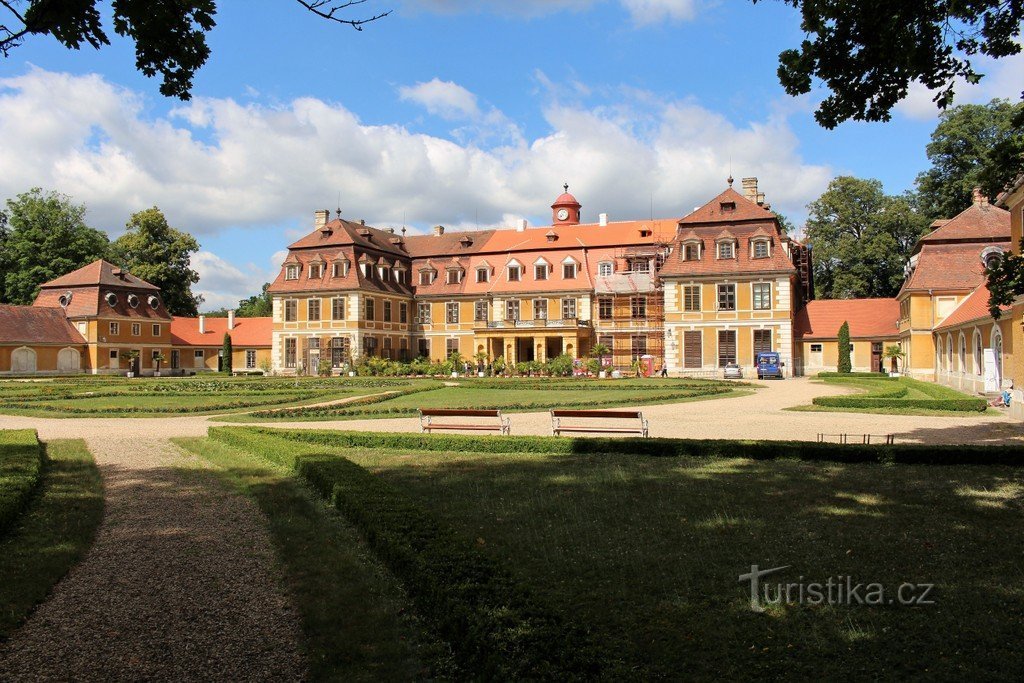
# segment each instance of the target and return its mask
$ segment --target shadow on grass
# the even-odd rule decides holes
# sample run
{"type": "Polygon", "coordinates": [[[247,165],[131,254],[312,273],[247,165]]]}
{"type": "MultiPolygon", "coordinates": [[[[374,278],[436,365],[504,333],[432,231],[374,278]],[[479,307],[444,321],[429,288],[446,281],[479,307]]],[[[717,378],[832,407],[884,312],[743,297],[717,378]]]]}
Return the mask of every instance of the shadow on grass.
{"type": "Polygon", "coordinates": [[[1024,661],[1017,644],[1023,635],[1024,595],[1018,563],[1024,549],[1019,523],[1024,503],[1024,472],[1006,467],[893,466],[748,460],[737,443],[734,459],[656,458],[616,455],[491,455],[463,453],[388,453],[370,450],[334,451],[370,468],[513,571],[518,578],[567,617],[586,623],[605,644],[623,654],[623,676],[686,678],[884,678],[909,676],[1005,678],[1015,676],[1024,661]],[[749,610],[749,583],[737,579],[753,565],[792,567],[773,580],[811,582],[849,576],[855,582],[884,584],[891,598],[902,582],[933,583],[936,604],[925,606],[774,606],[762,615],[749,610]]]}

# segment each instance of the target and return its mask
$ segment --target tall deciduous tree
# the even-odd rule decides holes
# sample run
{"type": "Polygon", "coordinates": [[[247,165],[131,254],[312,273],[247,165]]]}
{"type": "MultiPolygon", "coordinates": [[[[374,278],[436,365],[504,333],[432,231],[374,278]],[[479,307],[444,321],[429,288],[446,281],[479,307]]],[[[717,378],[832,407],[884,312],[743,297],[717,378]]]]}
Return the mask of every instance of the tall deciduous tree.
{"type": "Polygon", "coordinates": [[[238,307],[236,313],[237,317],[267,317],[272,315],[272,298],[268,290],[271,283],[264,283],[261,293],[239,301],[238,307]]]}
{"type": "Polygon", "coordinates": [[[106,234],[85,224],[85,206],[73,203],[70,197],[56,192],[45,192],[38,187],[6,201],[8,226],[0,232],[0,263],[3,275],[3,285],[0,289],[4,302],[23,305],[32,304],[41,284],[106,256],[109,244],[106,234]]]}
{"type": "Polygon", "coordinates": [[[167,309],[172,315],[187,316],[197,315],[202,298],[192,293],[191,286],[199,281],[199,276],[190,266],[191,255],[199,250],[199,244],[192,235],[172,228],[161,211],[154,207],[133,214],[128,221],[126,233],[111,244],[110,258],[128,271],[160,288],[167,309]]]}
{"type": "MultiPolygon", "coordinates": [[[[136,68],[147,77],[162,76],[160,90],[163,95],[189,100],[194,73],[208,60],[210,52],[205,35],[215,27],[216,0],[115,0],[112,4],[113,26],[115,33],[130,39],[135,43],[136,68]]],[[[102,19],[102,0],[0,0],[0,54],[6,56],[32,35],[49,35],[69,49],[80,49],[84,43],[96,49],[110,44],[102,19]]],[[[387,11],[369,17],[352,19],[344,17],[344,11],[368,0],[296,0],[298,4],[321,18],[362,30],[363,25],[387,15],[387,11]]]]}
{"type": "Polygon", "coordinates": [[[889,196],[884,193],[880,181],[843,176],[833,180],[825,192],[808,206],[809,212],[805,234],[806,240],[813,246],[816,296],[820,298],[891,297],[897,293],[903,281],[904,267],[915,242],[927,229],[929,221],[917,209],[913,195],[889,196]]]}
{"type": "Polygon", "coordinates": [[[970,104],[954,107],[943,113],[926,149],[932,167],[918,176],[917,185],[921,198],[923,211],[932,218],[951,218],[971,205],[973,187],[980,186],[986,195],[993,198],[1001,192],[1005,184],[1024,170],[1024,103],[1012,103],[1007,100],[995,99],[985,105],[970,104]]]}
{"type": "Polygon", "coordinates": [[[1021,18],[1024,14],[1024,0],[781,0],[801,11],[801,29],[808,35],[797,49],[787,49],[780,54],[778,76],[787,93],[795,96],[810,92],[816,80],[822,81],[832,93],[819,104],[815,117],[819,124],[829,129],[846,120],[888,121],[892,107],[907,95],[910,84],[916,81],[937,92],[934,100],[941,109],[952,104],[957,81],[976,83],[983,77],[969,59],[977,54],[1001,58],[1020,53],[1021,18]]]}

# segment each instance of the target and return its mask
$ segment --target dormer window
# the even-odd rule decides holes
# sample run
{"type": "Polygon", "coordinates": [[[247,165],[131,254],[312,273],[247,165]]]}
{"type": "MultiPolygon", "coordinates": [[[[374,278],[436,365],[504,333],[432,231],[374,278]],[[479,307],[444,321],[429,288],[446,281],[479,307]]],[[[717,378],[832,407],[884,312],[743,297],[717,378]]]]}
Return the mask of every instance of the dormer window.
{"type": "Polygon", "coordinates": [[[309,279],[320,279],[323,274],[323,265],[319,263],[310,264],[309,269],[309,279]]]}
{"type": "Polygon", "coordinates": [[[736,204],[733,200],[729,202],[720,202],[721,211],[724,213],[730,213],[736,211],[736,204]]]}
{"type": "Polygon", "coordinates": [[[296,265],[288,265],[285,269],[285,280],[297,280],[299,276],[299,267],[296,265]]]}
{"type": "Polygon", "coordinates": [[[734,243],[731,241],[718,242],[717,249],[718,259],[732,259],[735,255],[734,243]]]}
{"type": "Polygon", "coordinates": [[[641,229],[639,232],[640,237],[643,238],[649,237],[652,235],[652,231],[648,229],[641,229]]]}
{"type": "Polygon", "coordinates": [[[462,282],[463,274],[463,269],[448,269],[446,272],[446,284],[452,285],[453,284],[459,284],[462,282]]]}
{"type": "Polygon", "coordinates": [[[998,247],[988,247],[981,252],[981,259],[986,269],[991,269],[997,266],[1001,260],[1003,251],[998,247]]]}
{"type": "Polygon", "coordinates": [[[753,258],[759,259],[762,258],[768,258],[770,254],[770,242],[766,239],[760,239],[752,242],[752,252],[753,258]]]}
{"type": "Polygon", "coordinates": [[[132,309],[137,308],[140,302],[138,296],[130,292],[127,297],[127,302],[132,309]]]}
{"type": "Polygon", "coordinates": [[[378,275],[382,282],[386,282],[390,281],[390,268],[384,265],[380,265],[378,268],[378,275]]]}
{"type": "MultiPolygon", "coordinates": [[[[540,264],[535,264],[535,280],[547,280],[548,276],[549,266],[545,262],[540,264]]],[[[510,280],[512,279],[510,276],[510,280]]],[[[510,271],[511,274],[511,268],[510,271]]]]}
{"type": "Polygon", "coordinates": [[[577,264],[574,262],[570,263],[563,263],[563,279],[575,279],[577,275],[577,264]]]}
{"type": "Polygon", "coordinates": [[[336,278],[339,277],[347,277],[349,268],[349,261],[342,261],[340,262],[336,262],[332,264],[332,277],[336,278]]]}
{"type": "Polygon", "coordinates": [[[521,277],[521,270],[520,266],[516,265],[510,265],[507,269],[507,278],[509,282],[516,282],[520,281],[521,277]]]}
{"type": "Polygon", "coordinates": [[[436,275],[436,271],[430,270],[421,270],[419,274],[419,283],[421,286],[430,285],[434,282],[436,275]]]}
{"type": "Polygon", "coordinates": [[[646,273],[650,271],[650,260],[643,258],[638,258],[636,259],[629,259],[628,263],[630,272],[641,273],[646,273]]]}
{"type": "Polygon", "coordinates": [[[104,297],[106,304],[112,308],[116,306],[118,302],[117,296],[112,292],[107,292],[104,297]]]}
{"type": "Polygon", "coordinates": [[[701,243],[697,242],[683,244],[682,257],[684,261],[699,261],[701,258],[701,243]]]}
{"type": "Polygon", "coordinates": [[[598,265],[598,276],[605,277],[613,275],[613,262],[600,262],[598,265]]]}
{"type": "Polygon", "coordinates": [[[485,267],[480,267],[476,269],[476,283],[485,283],[489,281],[489,269],[485,267]]]}

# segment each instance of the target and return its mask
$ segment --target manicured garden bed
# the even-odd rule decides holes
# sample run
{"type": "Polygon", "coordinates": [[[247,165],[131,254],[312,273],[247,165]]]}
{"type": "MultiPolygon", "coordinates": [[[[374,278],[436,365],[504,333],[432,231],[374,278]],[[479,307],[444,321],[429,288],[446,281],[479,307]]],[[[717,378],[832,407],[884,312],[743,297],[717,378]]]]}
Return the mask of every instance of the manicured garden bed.
{"type": "Polygon", "coordinates": [[[801,406],[792,410],[824,410],[870,412],[893,414],[960,414],[981,413],[986,411],[987,403],[984,398],[968,395],[938,384],[905,378],[892,378],[885,375],[864,373],[841,374],[837,373],[823,373],[819,376],[824,382],[859,390],[855,394],[839,396],[825,396],[814,398],[811,406],[801,406]]]}
{"type": "Polygon", "coordinates": [[[462,633],[459,623],[474,627],[452,645],[464,665],[499,653],[515,675],[529,675],[539,664],[555,671],[624,678],[763,679],[794,678],[1014,678],[1024,658],[1016,645],[1024,612],[1024,588],[1016,578],[1024,540],[1017,531],[1024,495],[1024,448],[873,447],[755,442],[690,442],[678,440],[503,438],[216,428],[210,438],[296,469],[308,484],[325,495],[359,528],[372,549],[402,581],[429,623],[450,638],[462,633]],[[822,581],[835,576],[897,589],[902,583],[933,584],[928,605],[768,605],[764,613],[750,610],[750,584],[737,579],[753,566],[789,566],[778,581],[822,581]],[[499,597],[514,608],[496,614],[489,605],[499,597]],[[507,630],[523,614],[518,605],[529,605],[524,628],[507,630]],[[553,644],[538,650],[532,637],[543,634],[553,644]]]}

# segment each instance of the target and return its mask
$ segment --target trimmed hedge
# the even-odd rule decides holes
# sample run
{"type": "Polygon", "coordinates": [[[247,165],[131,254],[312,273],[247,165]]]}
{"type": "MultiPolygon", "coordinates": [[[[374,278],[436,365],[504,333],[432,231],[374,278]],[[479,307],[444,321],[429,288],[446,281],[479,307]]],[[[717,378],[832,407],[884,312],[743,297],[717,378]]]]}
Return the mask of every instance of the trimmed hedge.
{"type": "MultiPolygon", "coordinates": [[[[324,416],[343,415],[353,406],[359,406],[372,405],[404,396],[436,390],[442,388],[441,386],[431,385],[361,397],[348,402],[339,406],[299,407],[274,410],[258,411],[251,413],[251,417],[264,418],[299,418],[307,416],[324,416]]],[[[357,410],[352,414],[360,414],[357,410]]]]}
{"type": "MultiPolygon", "coordinates": [[[[113,405],[84,408],[71,405],[46,405],[37,407],[55,412],[79,415],[91,415],[100,414],[107,415],[130,414],[168,414],[207,413],[228,410],[255,407],[261,407],[312,399],[317,395],[312,392],[293,394],[289,396],[272,396],[262,400],[246,399],[199,406],[167,406],[163,407],[129,406],[119,406],[113,405]]],[[[26,409],[24,403],[0,403],[0,410],[11,410],[26,409]]]]}
{"type": "Polygon", "coordinates": [[[331,449],[357,448],[522,454],[527,453],[566,455],[571,454],[603,454],[666,457],[730,458],[743,457],[756,460],[787,459],[828,462],[861,463],[956,465],[995,465],[1024,466],[1024,445],[932,445],[910,444],[876,445],[822,443],[793,441],[701,440],[653,438],[584,438],[517,436],[476,436],[472,435],[356,432],[324,430],[288,430],[259,427],[214,427],[209,430],[211,438],[227,441],[238,436],[255,443],[267,437],[279,442],[286,440],[331,449]]]}
{"type": "Polygon", "coordinates": [[[902,378],[896,377],[890,377],[887,373],[865,372],[851,372],[847,373],[831,372],[821,372],[816,375],[817,378],[838,378],[842,379],[865,378],[876,380],[883,380],[898,381],[902,378]]]}
{"type": "Polygon", "coordinates": [[[18,430],[14,431],[0,431],[0,537],[4,536],[7,531],[27,505],[40,481],[44,459],[44,451],[34,430],[18,430]]]}
{"type": "Polygon", "coordinates": [[[568,680],[600,678],[607,657],[588,637],[582,628],[545,607],[501,566],[395,488],[357,464],[338,455],[321,455],[309,443],[303,448],[281,448],[281,438],[254,438],[256,432],[217,428],[210,436],[285,465],[289,461],[315,491],[329,500],[362,533],[371,548],[398,578],[425,618],[450,645],[460,667],[478,680],[568,680]]]}
{"type": "MultiPolygon", "coordinates": [[[[840,408],[923,409],[956,412],[984,412],[987,408],[987,401],[983,398],[943,399],[910,399],[895,397],[881,397],[877,395],[859,397],[853,396],[819,397],[813,399],[813,404],[819,406],[840,408]]],[[[907,394],[905,390],[900,396],[907,394]]]]}

